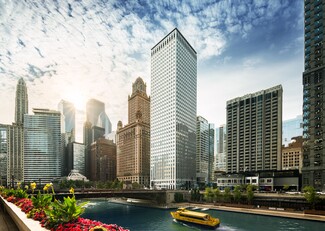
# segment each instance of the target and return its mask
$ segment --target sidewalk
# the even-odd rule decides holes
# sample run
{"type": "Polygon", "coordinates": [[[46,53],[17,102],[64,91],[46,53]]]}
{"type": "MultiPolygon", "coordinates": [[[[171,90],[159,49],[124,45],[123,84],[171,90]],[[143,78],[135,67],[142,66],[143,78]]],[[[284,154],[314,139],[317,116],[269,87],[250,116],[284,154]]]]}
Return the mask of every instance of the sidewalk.
{"type": "Polygon", "coordinates": [[[3,209],[0,205],[0,231],[19,231],[19,230],[9,215],[3,211],[3,209]]]}

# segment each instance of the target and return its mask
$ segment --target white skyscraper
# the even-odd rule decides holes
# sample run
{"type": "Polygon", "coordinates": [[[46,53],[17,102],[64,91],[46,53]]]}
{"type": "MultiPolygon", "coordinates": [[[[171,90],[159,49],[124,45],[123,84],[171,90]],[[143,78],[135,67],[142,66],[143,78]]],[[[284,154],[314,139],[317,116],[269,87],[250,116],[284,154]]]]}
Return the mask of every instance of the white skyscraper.
{"type": "Polygon", "coordinates": [[[150,175],[151,187],[165,188],[169,189],[188,188],[192,187],[195,181],[196,175],[196,122],[197,88],[197,56],[196,52],[179,31],[177,27],[151,49],[151,138],[150,175]]]}

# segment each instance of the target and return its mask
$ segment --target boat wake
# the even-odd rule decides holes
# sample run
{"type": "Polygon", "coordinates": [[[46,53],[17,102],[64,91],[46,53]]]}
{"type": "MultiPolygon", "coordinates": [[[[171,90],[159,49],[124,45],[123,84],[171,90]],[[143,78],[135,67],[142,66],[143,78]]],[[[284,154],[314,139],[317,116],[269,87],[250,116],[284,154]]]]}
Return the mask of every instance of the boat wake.
{"type": "Polygon", "coordinates": [[[202,230],[196,227],[194,227],[185,223],[178,221],[175,219],[173,219],[173,223],[174,222],[183,226],[189,228],[193,230],[202,230]]]}
{"type": "Polygon", "coordinates": [[[87,204],[82,207],[86,208],[90,208],[94,207],[99,203],[93,202],[88,202],[87,204]]]}

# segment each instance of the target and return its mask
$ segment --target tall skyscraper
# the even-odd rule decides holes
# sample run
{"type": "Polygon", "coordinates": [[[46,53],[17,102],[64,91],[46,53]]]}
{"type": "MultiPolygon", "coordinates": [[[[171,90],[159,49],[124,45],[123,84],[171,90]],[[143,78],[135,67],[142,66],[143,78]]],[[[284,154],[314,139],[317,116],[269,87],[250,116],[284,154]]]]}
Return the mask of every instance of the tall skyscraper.
{"type": "Polygon", "coordinates": [[[214,154],[213,150],[214,150],[213,146],[214,142],[214,128],[212,128],[212,124],[209,124],[207,120],[201,116],[198,116],[197,119],[196,143],[196,179],[199,186],[203,187],[211,182],[211,178],[213,169],[213,158],[214,154]]]}
{"type": "Polygon", "coordinates": [[[51,181],[55,178],[61,177],[62,165],[62,156],[63,158],[61,143],[61,117],[60,112],[47,109],[37,109],[33,108],[34,115],[25,115],[24,118],[24,181],[26,182],[35,181],[43,183],[47,183],[51,181]]]}
{"type": "Polygon", "coordinates": [[[150,171],[151,187],[156,187],[172,189],[187,188],[192,187],[196,178],[195,164],[196,154],[196,118],[197,96],[197,53],[176,27],[151,49],[151,142],[150,171]]]}
{"type": "Polygon", "coordinates": [[[62,125],[61,132],[65,134],[66,138],[66,144],[69,142],[74,142],[75,140],[75,125],[76,127],[75,120],[75,109],[74,105],[70,102],[63,100],[61,100],[58,105],[58,109],[61,113],[61,121],[62,125]]]}
{"type": "Polygon", "coordinates": [[[227,101],[227,173],[236,173],[248,171],[273,170],[281,170],[281,157],[282,135],[282,97],[283,93],[282,86],[280,85],[274,87],[227,101]]]}
{"type": "Polygon", "coordinates": [[[123,127],[121,121],[119,121],[116,133],[117,155],[117,178],[121,181],[132,183],[136,182],[147,187],[149,186],[150,168],[150,99],[147,95],[146,90],[146,85],[142,79],[143,78],[138,77],[132,86],[132,94],[128,98],[128,122],[130,123],[123,127]]]}
{"type": "Polygon", "coordinates": [[[27,87],[23,78],[19,78],[16,90],[15,107],[15,122],[8,127],[7,133],[8,145],[7,149],[8,153],[7,158],[7,183],[12,185],[15,183],[24,180],[24,134],[23,129],[24,117],[28,112],[28,100],[27,87]]]}
{"type": "Polygon", "coordinates": [[[303,120],[301,115],[299,115],[295,118],[283,121],[282,132],[282,145],[288,146],[289,142],[290,144],[293,137],[302,136],[303,130],[303,120]]]}
{"type": "Polygon", "coordinates": [[[302,187],[310,185],[319,190],[325,191],[325,148],[323,148],[323,144],[325,137],[325,108],[324,104],[325,98],[325,56],[324,49],[325,39],[324,32],[325,16],[324,12],[325,2],[324,0],[305,0],[305,58],[305,69],[303,73],[303,139],[304,137],[303,147],[302,187]]]}
{"type": "Polygon", "coordinates": [[[18,124],[23,124],[24,116],[26,114],[28,114],[28,99],[27,88],[24,80],[22,79],[24,78],[20,78],[17,85],[16,91],[16,95],[15,114],[15,123],[18,124]]]}
{"type": "Polygon", "coordinates": [[[214,164],[215,166],[214,159],[215,137],[215,131],[214,124],[210,123],[209,124],[209,161],[208,170],[209,168],[208,175],[208,184],[211,185],[210,183],[214,180],[214,164]]]}
{"type": "Polygon", "coordinates": [[[222,125],[216,129],[215,146],[215,170],[218,171],[222,171],[226,172],[227,171],[227,167],[226,162],[227,164],[227,158],[226,154],[227,150],[227,141],[226,124],[222,125]]]}
{"type": "Polygon", "coordinates": [[[110,134],[112,129],[111,123],[105,111],[105,104],[99,100],[93,99],[89,99],[86,105],[86,121],[84,124],[83,130],[85,150],[85,167],[86,177],[90,179],[90,167],[89,163],[90,159],[91,144],[97,140],[97,139],[102,138],[108,137],[108,134],[110,134]]]}
{"type": "Polygon", "coordinates": [[[86,105],[86,120],[92,124],[92,126],[96,126],[101,127],[105,129],[105,135],[108,135],[112,130],[112,126],[110,121],[105,111],[105,104],[102,102],[98,100],[94,99],[89,99],[86,105]]]}

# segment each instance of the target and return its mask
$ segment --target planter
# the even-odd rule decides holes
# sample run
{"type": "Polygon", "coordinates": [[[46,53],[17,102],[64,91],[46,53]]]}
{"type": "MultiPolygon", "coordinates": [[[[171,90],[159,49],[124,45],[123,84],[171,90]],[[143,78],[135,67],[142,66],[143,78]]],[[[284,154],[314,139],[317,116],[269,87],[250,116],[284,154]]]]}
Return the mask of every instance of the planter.
{"type": "Polygon", "coordinates": [[[21,209],[14,204],[9,202],[8,202],[0,196],[0,200],[3,205],[4,209],[11,217],[20,231],[47,231],[49,230],[42,227],[41,226],[39,222],[32,219],[28,219],[25,213],[21,211],[21,209]]]}

